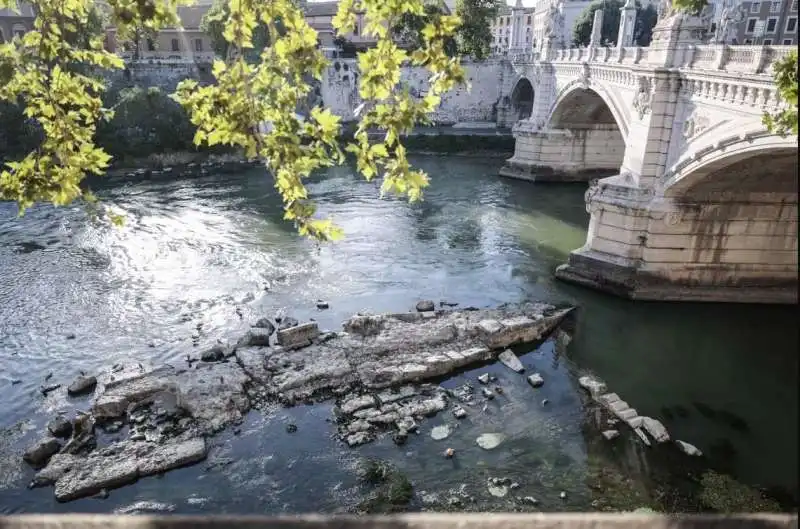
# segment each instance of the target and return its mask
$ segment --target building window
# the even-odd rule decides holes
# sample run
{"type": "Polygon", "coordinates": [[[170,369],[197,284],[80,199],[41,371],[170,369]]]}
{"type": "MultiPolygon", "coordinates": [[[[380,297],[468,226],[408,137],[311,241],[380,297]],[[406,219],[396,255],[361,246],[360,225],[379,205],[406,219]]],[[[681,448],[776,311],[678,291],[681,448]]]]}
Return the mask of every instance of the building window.
{"type": "Polygon", "coordinates": [[[753,43],[752,39],[745,39],[744,44],[749,45],[751,45],[753,43]]]}
{"type": "Polygon", "coordinates": [[[529,15],[527,18],[527,25],[531,25],[532,21],[532,17],[529,15]]]}
{"type": "Polygon", "coordinates": [[[791,6],[791,11],[797,11],[798,9],[798,0],[793,0],[791,6]]]}
{"type": "Polygon", "coordinates": [[[196,39],[195,40],[195,51],[198,52],[202,52],[203,50],[203,43],[202,39],[198,39],[200,38],[196,39]]]}
{"type": "Polygon", "coordinates": [[[754,33],[755,26],[758,20],[757,18],[749,18],[747,22],[746,29],[745,33],[750,34],[754,33]]]}
{"type": "Polygon", "coordinates": [[[526,35],[526,43],[530,43],[530,35],[526,35]]]}
{"type": "Polygon", "coordinates": [[[26,32],[26,29],[23,25],[19,24],[15,24],[12,28],[12,32],[13,36],[22,39],[26,32]]]}
{"type": "Polygon", "coordinates": [[[763,44],[764,45],[771,45],[772,43],[772,39],[764,39],[763,44]]]}
{"type": "Polygon", "coordinates": [[[770,13],[780,13],[781,9],[781,1],[772,1],[770,4],[770,13]]]}
{"type": "Polygon", "coordinates": [[[792,39],[784,39],[782,43],[784,46],[788,46],[792,45],[793,42],[792,39]]]}
{"type": "Polygon", "coordinates": [[[775,33],[777,28],[778,17],[771,17],[767,20],[766,29],[766,33],[775,33]]]}
{"type": "Polygon", "coordinates": [[[171,42],[171,50],[174,52],[180,51],[179,39],[172,39],[171,42]]]}
{"type": "Polygon", "coordinates": [[[761,8],[761,2],[752,2],[751,5],[751,10],[750,8],[751,13],[756,13],[760,12],[761,8]]]}
{"type": "Polygon", "coordinates": [[[785,33],[793,33],[796,31],[797,27],[797,17],[788,17],[786,23],[785,33]]]}

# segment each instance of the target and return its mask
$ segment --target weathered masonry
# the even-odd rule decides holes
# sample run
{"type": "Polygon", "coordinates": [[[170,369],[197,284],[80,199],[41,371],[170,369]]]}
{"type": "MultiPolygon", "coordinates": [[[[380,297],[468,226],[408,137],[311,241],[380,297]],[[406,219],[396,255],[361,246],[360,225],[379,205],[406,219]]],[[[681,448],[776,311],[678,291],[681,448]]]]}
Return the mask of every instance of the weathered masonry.
{"type": "Polygon", "coordinates": [[[572,252],[567,263],[555,271],[559,278],[635,299],[783,303],[797,303],[797,138],[771,135],[762,124],[762,113],[782,108],[772,78],[771,63],[789,53],[790,47],[700,45],[696,37],[702,25],[697,17],[674,14],[658,21],[650,48],[627,47],[544,50],[541,57],[527,56],[511,61],[519,78],[531,83],[535,94],[531,116],[515,124],[516,151],[501,171],[502,175],[536,181],[596,180],[586,193],[587,210],[591,216],[586,245],[572,252]]]}

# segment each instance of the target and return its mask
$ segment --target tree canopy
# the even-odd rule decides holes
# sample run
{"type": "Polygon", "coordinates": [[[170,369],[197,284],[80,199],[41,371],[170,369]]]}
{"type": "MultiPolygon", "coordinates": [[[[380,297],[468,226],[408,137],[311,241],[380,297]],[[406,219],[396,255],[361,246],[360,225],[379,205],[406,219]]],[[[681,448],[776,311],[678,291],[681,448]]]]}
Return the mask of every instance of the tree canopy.
{"type": "Polygon", "coordinates": [[[487,57],[491,51],[492,35],[490,25],[491,21],[496,17],[502,0],[456,0],[456,14],[462,21],[456,35],[459,53],[466,56],[470,56],[477,60],[481,60],[487,57]]]}
{"type": "MultiPolygon", "coordinates": [[[[429,0],[425,3],[423,15],[404,13],[392,27],[393,36],[397,42],[401,44],[404,48],[411,49],[418,48],[424,44],[424,37],[422,32],[429,20],[445,15],[446,11],[442,0],[429,0]]],[[[454,56],[458,54],[458,45],[455,37],[450,37],[445,43],[445,51],[448,56],[454,56]]],[[[461,26],[458,31],[462,30],[461,26]]]]}
{"type": "MultiPolygon", "coordinates": [[[[315,108],[301,121],[294,112],[312,90],[308,78],[320,80],[327,61],[317,47],[317,36],[293,0],[229,0],[222,37],[233,50],[225,61],[215,60],[212,70],[217,82],[204,87],[192,80],[182,81],[174,97],[187,111],[196,130],[194,141],[196,145],[226,145],[240,149],[248,158],[264,160],[284,201],[284,218],[294,222],[299,232],[322,240],[341,235],[331,220],[319,218],[303,181],[316,169],[344,162],[339,140],[339,119],[326,109],[315,108]],[[244,56],[257,46],[256,29],[263,23],[269,40],[255,63],[244,56]]],[[[0,46],[0,69],[7,75],[0,78],[0,101],[23,105],[25,116],[41,126],[43,140],[22,159],[7,162],[0,173],[0,199],[16,201],[21,214],[37,201],[63,205],[80,198],[93,202],[94,196],[80,184],[87,174],[104,174],[111,156],[94,142],[98,122],[112,118],[113,112],[102,105],[103,82],[80,69],[121,69],[124,61],[104,49],[102,35],[93,36],[86,42],[69,42],[63,35],[88,23],[94,0],[30,0],[37,14],[33,31],[0,46]]],[[[444,48],[461,23],[459,17],[448,15],[432,18],[422,30],[422,45],[413,51],[402,50],[393,40],[389,28],[404,14],[425,15],[423,0],[341,0],[333,24],[341,35],[353,30],[358,12],[364,18],[363,34],[377,39],[376,46],[359,54],[359,93],[364,102],[357,111],[360,119],[353,141],[344,148],[356,156],[358,170],[367,179],[382,177],[381,193],[395,193],[417,201],[428,182],[427,174],[410,166],[401,138],[417,123],[428,121],[429,114],[441,103],[441,95],[466,79],[458,58],[448,57],[444,48]],[[429,71],[430,90],[420,99],[400,87],[401,66],[408,64],[424,67],[429,71]],[[383,131],[382,142],[369,141],[368,131],[383,131]]],[[[130,38],[138,29],[150,30],[179,25],[176,9],[184,0],[109,0],[110,16],[121,39],[130,38]]],[[[0,7],[16,9],[15,0],[0,0],[0,7]]]]}
{"type": "MultiPolygon", "coordinates": [[[[228,57],[230,51],[236,48],[226,40],[224,35],[226,23],[231,14],[230,6],[232,0],[214,0],[213,4],[203,17],[200,27],[201,31],[208,35],[214,52],[220,57],[228,57]]],[[[245,51],[245,58],[250,62],[256,61],[263,50],[269,43],[268,29],[263,22],[258,22],[253,31],[253,47],[245,51]]]]}
{"type": "MultiPolygon", "coordinates": [[[[604,10],[601,30],[601,42],[616,45],[621,17],[620,9],[626,4],[623,0],[594,0],[576,19],[573,31],[573,43],[578,46],[585,46],[590,44],[594,15],[597,10],[604,10]]],[[[649,45],[652,35],[652,30],[657,20],[657,13],[654,7],[648,4],[644,9],[637,1],[636,6],[636,21],[634,27],[634,41],[636,45],[643,46],[649,45]]]]}

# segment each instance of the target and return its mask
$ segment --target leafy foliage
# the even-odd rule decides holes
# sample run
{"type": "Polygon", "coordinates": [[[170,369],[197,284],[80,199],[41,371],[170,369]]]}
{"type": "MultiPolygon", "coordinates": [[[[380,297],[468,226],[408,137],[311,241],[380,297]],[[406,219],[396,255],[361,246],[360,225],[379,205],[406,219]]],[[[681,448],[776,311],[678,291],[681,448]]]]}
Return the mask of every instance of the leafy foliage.
{"type": "MultiPolygon", "coordinates": [[[[306,120],[294,114],[311,90],[306,78],[320,79],[326,62],[316,46],[316,34],[291,0],[276,0],[266,3],[253,0],[231,0],[231,13],[222,36],[237,50],[253,49],[253,31],[260,22],[266,24],[271,44],[262,52],[259,64],[248,64],[239,53],[226,63],[218,60],[212,68],[218,84],[202,87],[190,80],[181,82],[176,97],[189,111],[192,121],[198,128],[195,138],[197,144],[230,145],[242,148],[247,157],[264,159],[284,202],[285,219],[293,221],[301,234],[325,240],[337,238],[341,231],[328,219],[315,218],[316,209],[303,182],[315,169],[343,162],[344,157],[337,141],[339,118],[326,109],[313,108],[306,120]],[[287,31],[282,34],[276,29],[275,20],[280,20],[287,31]]],[[[333,23],[340,35],[352,31],[357,13],[363,13],[365,23],[362,34],[377,38],[377,45],[359,55],[360,78],[359,93],[365,101],[359,109],[360,123],[347,150],[355,154],[359,171],[369,180],[382,175],[382,193],[395,192],[416,201],[429,181],[425,173],[411,168],[399,138],[439,105],[441,94],[465,78],[458,59],[449,58],[444,51],[444,42],[458,27],[458,17],[444,16],[428,23],[422,31],[424,45],[410,54],[398,47],[392,40],[389,28],[405,13],[423,15],[424,7],[420,0],[342,0],[333,23]],[[419,101],[400,87],[400,67],[407,63],[424,66],[431,72],[429,93],[419,101]],[[369,142],[368,131],[383,130],[384,140],[378,143],[369,142]]]]}
{"type": "MultiPolygon", "coordinates": [[[[228,57],[229,52],[235,50],[223,36],[225,28],[226,22],[230,16],[230,0],[215,0],[211,7],[204,16],[201,22],[200,29],[209,36],[213,50],[219,57],[228,57]]],[[[249,63],[257,61],[262,51],[269,43],[269,38],[266,26],[262,23],[258,23],[253,32],[253,47],[245,51],[245,56],[249,63]]]]}
{"type": "Polygon", "coordinates": [[[462,23],[457,33],[458,51],[463,55],[472,57],[477,60],[481,60],[489,56],[492,40],[492,35],[489,22],[495,18],[502,0],[456,0],[456,15],[460,18],[462,23]]]}
{"type": "MultiPolygon", "coordinates": [[[[249,157],[264,160],[284,201],[285,218],[294,221],[300,233],[322,239],[333,239],[340,233],[330,220],[316,218],[316,209],[302,181],[317,169],[344,161],[338,141],[339,119],[327,110],[313,108],[305,119],[296,114],[312,89],[308,80],[320,80],[327,62],[317,48],[317,33],[308,25],[294,0],[230,0],[221,34],[231,50],[226,60],[213,63],[214,85],[202,86],[190,79],[181,83],[174,98],[186,109],[195,128],[194,141],[197,145],[238,147],[249,157]],[[269,39],[253,64],[246,57],[259,45],[256,33],[262,24],[269,39]]],[[[122,60],[104,50],[102,36],[93,36],[84,43],[68,41],[65,36],[88,24],[93,0],[31,0],[36,11],[35,30],[0,47],[0,101],[23,104],[25,116],[42,128],[42,142],[19,161],[8,162],[0,175],[0,199],[17,201],[21,213],[38,200],[62,206],[82,196],[91,202],[94,198],[79,186],[88,173],[103,174],[111,156],[93,141],[99,121],[113,117],[102,101],[103,83],[72,68],[81,65],[96,69],[123,68],[122,60]]],[[[394,192],[417,201],[428,182],[426,173],[411,168],[400,139],[439,105],[443,93],[465,79],[459,60],[448,56],[444,48],[461,23],[457,16],[443,15],[430,19],[421,30],[422,45],[410,53],[394,44],[389,30],[403,15],[425,15],[423,0],[342,0],[333,24],[342,35],[352,30],[358,12],[365,18],[363,34],[377,38],[377,46],[360,54],[360,123],[347,150],[356,156],[358,168],[367,179],[382,177],[381,193],[394,192]],[[424,67],[430,72],[428,93],[420,99],[400,85],[400,69],[405,63],[424,67]],[[383,142],[370,142],[367,131],[383,131],[383,142]]],[[[176,10],[185,0],[109,0],[110,16],[121,40],[135,38],[140,33],[178,24],[176,10]]],[[[130,101],[142,99],[153,105],[153,93],[131,95],[130,101]]],[[[14,0],[0,0],[0,7],[14,8],[14,0]]]]}
{"type": "MultiPolygon", "coordinates": [[[[618,37],[621,14],[620,10],[626,3],[622,0],[595,0],[577,17],[573,30],[573,43],[578,46],[586,46],[590,43],[595,11],[604,9],[601,31],[601,42],[615,45],[618,37]]],[[[648,46],[652,37],[652,32],[657,20],[657,12],[651,4],[644,8],[637,2],[636,7],[636,20],[634,28],[634,40],[637,46],[648,46]]]]}
{"type": "Polygon", "coordinates": [[[672,6],[673,10],[679,11],[683,11],[692,14],[699,14],[708,3],[708,0],[672,0],[672,6]]]}
{"type": "Polygon", "coordinates": [[[773,66],[775,83],[779,94],[784,106],[780,111],[774,114],[766,113],[763,117],[763,123],[770,132],[784,136],[791,134],[798,135],[798,52],[794,50],[784,58],[776,62],[773,66]]]}
{"type": "MultiPolygon", "coordinates": [[[[0,61],[15,72],[0,84],[0,100],[23,104],[25,116],[36,121],[44,133],[43,141],[20,161],[7,162],[0,175],[0,199],[17,201],[21,213],[37,201],[45,201],[60,205],[67,204],[82,194],[79,183],[87,173],[101,174],[107,166],[110,156],[94,144],[94,135],[97,121],[108,115],[99,97],[104,87],[98,80],[79,72],[79,66],[88,65],[103,68],[122,67],[122,61],[104,50],[102,35],[93,35],[86,39],[68,38],[88,24],[93,5],[90,0],[42,0],[34,4],[38,12],[33,31],[0,46],[0,61]]],[[[1,0],[0,7],[15,8],[8,0],[1,0]]]]}
{"type": "MultiPolygon", "coordinates": [[[[408,13],[404,13],[394,25],[392,28],[393,38],[402,45],[405,49],[415,49],[424,45],[424,41],[422,31],[429,21],[446,14],[442,1],[440,0],[434,2],[430,1],[426,2],[424,6],[424,15],[419,15],[408,13]]],[[[449,57],[455,56],[458,52],[458,45],[455,37],[451,37],[445,41],[445,51],[449,57]]],[[[458,29],[463,30],[463,26],[458,29]]]]}
{"type": "Polygon", "coordinates": [[[143,157],[154,152],[169,152],[193,150],[192,140],[195,130],[185,110],[165,92],[157,88],[127,87],[112,95],[114,112],[113,119],[99,123],[96,139],[98,144],[115,158],[134,157],[143,157]]]}

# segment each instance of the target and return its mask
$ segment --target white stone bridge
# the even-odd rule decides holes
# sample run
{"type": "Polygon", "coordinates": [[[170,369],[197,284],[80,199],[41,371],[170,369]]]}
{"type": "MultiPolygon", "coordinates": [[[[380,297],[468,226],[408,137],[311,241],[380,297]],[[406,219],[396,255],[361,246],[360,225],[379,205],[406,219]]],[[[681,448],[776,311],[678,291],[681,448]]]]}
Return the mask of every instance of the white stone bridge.
{"type": "Polygon", "coordinates": [[[762,114],[781,107],[772,76],[771,63],[789,53],[791,47],[701,45],[697,38],[702,25],[697,17],[677,15],[659,21],[649,48],[626,47],[543,50],[541,56],[517,55],[510,60],[514,73],[503,80],[507,101],[498,121],[512,124],[517,147],[500,174],[535,181],[593,181],[586,194],[587,211],[591,214],[587,242],[556,270],[557,277],[634,299],[797,303],[797,180],[798,148],[796,136],[782,137],[769,133],[762,123],[762,114]]]}

